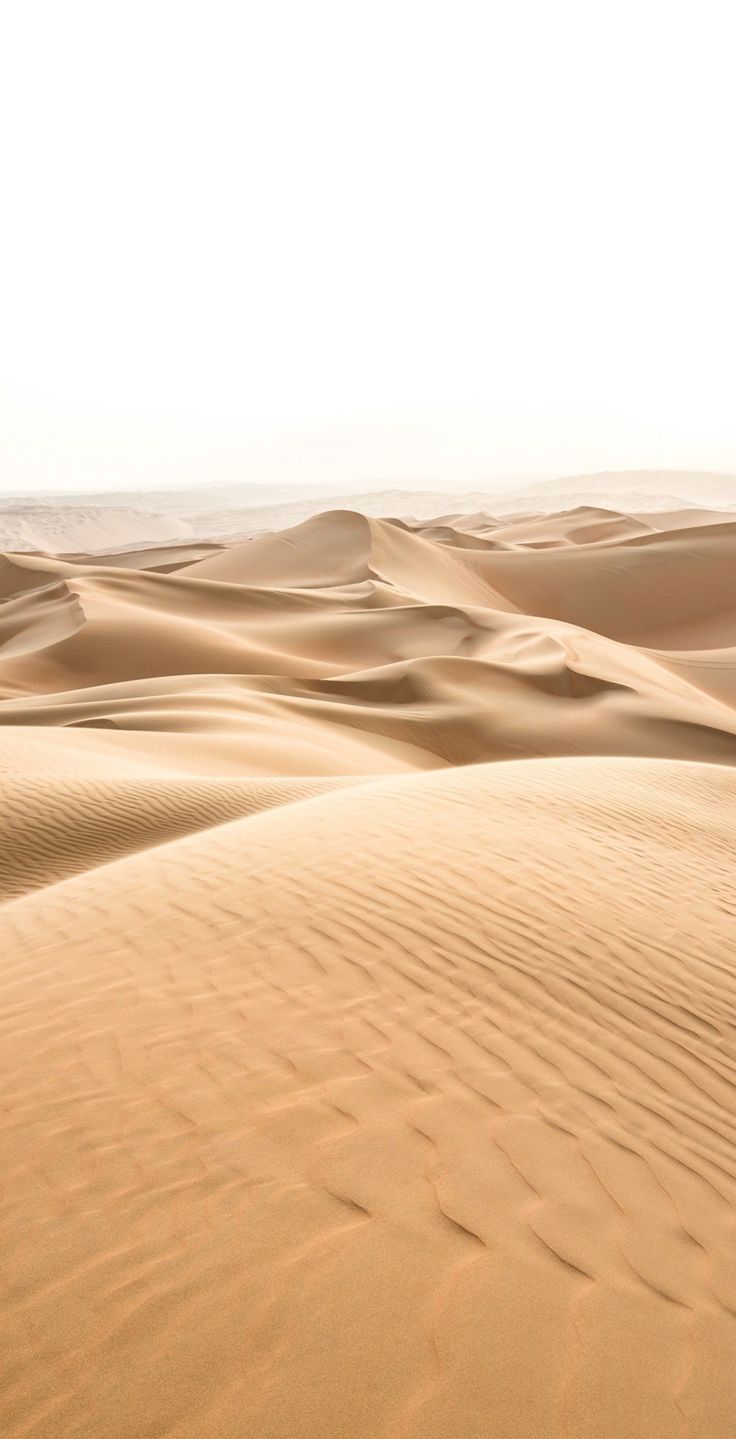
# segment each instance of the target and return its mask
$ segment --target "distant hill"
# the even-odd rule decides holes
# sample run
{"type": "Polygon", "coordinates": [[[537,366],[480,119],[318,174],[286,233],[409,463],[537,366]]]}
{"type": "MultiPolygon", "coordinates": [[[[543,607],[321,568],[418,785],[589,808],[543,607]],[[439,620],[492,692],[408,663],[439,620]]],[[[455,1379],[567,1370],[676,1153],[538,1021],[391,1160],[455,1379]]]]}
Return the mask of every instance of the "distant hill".
{"type": "Polygon", "coordinates": [[[112,550],[133,547],[138,544],[149,544],[184,540],[191,534],[190,525],[175,516],[128,508],[124,509],[86,504],[63,506],[27,504],[0,509],[0,550],[21,552],[38,550],[53,553],[112,550]]]}
{"type": "Polygon", "coordinates": [[[179,541],[238,540],[292,527],[325,510],[350,509],[372,517],[389,517],[422,522],[444,516],[497,516],[504,519],[585,508],[653,516],[686,510],[731,512],[736,509],[736,476],[684,471],[625,471],[563,477],[512,490],[504,486],[462,491],[428,485],[427,489],[392,487],[380,490],[310,492],[306,487],[252,485],[200,487],[176,490],[0,497],[0,550],[97,553],[179,541]]]}
{"type": "Polygon", "coordinates": [[[625,510],[644,511],[673,509],[683,505],[724,508],[736,507],[736,475],[723,473],[673,470],[642,470],[638,471],[612,471],[563,477],[526,486],[504,496],[497,506],[498,512],[509,513],[515,510],[544,510],[548,512],[585,505],[603,505],[625,510]]]}

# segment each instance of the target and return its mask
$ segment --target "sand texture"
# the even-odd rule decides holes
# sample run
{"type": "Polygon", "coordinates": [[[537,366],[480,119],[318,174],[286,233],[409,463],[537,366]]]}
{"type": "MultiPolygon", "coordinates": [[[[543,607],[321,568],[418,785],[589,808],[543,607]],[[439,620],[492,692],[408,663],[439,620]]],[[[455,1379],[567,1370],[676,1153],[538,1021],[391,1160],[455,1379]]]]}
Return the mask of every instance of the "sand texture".
{"type": "Polygon", "coordinates": [[[4,1439],[732,1439],[736,1427],[736,521],[700,510],[635,513],[584,506],[555,515],[444,515],[420,524],[336,510],[238,544],[162,543],[107,555],[8,554],[0,563],[0,903],[2,1112],[0,1116],[0,1433],[4,1439]]]}

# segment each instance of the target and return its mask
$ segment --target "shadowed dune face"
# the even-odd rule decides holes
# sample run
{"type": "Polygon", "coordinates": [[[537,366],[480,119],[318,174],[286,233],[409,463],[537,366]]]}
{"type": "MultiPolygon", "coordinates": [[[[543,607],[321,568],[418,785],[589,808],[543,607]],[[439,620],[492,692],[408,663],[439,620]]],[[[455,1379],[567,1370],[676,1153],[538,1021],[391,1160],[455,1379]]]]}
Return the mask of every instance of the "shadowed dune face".
{"type": "Polygon", "coordinates": [[[11,1439],[154,1439],[481,1439],[731,1439],[736,1413],[735,925],[736,891],[736,525],[703,512],[636,515],[585,508],[500,522],[485,514],[402,524],[339,511],[229,547],[188,542],[101,556],[13,554],[0,564],[0,942],[3,994],[0,1238],[8,1263],[0,1300],[0,1430],[11,1439]]]}

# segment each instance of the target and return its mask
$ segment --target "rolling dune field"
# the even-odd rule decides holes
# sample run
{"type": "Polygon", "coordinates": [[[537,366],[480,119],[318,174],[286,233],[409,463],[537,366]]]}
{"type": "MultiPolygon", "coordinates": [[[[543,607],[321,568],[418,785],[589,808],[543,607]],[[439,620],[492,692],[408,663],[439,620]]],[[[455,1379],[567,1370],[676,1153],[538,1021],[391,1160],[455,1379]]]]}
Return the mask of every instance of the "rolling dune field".
{"type": "Polygon", "coordinates": [[[8,553],[0,562],[0,936],[2,999],[0,1434],[20,1439],[733,1439],[736,1409],[736,516],[675,509],[658,515],[586,506],[554,515],[447,515],[419,523],[335,510],[237,544],[175,542],[114,553],[8,553]]]}

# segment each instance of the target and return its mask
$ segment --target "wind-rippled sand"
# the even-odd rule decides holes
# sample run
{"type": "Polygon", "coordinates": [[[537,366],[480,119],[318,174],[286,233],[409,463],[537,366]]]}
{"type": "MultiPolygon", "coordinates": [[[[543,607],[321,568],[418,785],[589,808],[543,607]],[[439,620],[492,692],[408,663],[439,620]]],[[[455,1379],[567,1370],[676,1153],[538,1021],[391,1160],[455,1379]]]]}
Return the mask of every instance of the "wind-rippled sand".
{"type": "Polygon", "coordinates": [[[246,543],[87,557],[8,556],[0,572],[0,775],[2,1008],[0,1432],[9,1439],[679,1439],[730,1439],[736,1431],[736,524],[585,510],[498,524],[484,514],[413,526],[339,511],[246,543]]]}

